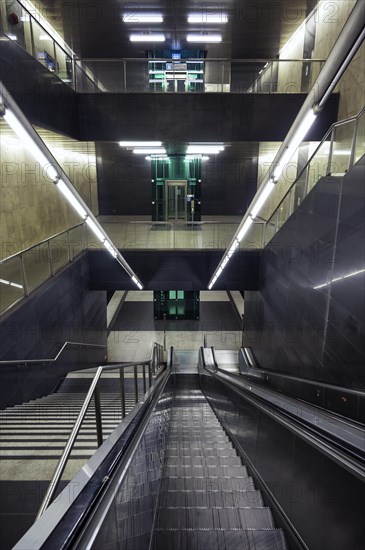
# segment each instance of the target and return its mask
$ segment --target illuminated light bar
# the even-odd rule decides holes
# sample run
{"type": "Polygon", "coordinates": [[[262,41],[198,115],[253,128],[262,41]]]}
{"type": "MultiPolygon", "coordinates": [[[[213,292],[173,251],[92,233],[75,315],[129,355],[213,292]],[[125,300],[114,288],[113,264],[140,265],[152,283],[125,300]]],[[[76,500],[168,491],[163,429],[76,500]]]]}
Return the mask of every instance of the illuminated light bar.
{"type": "Polygon", "coordinates": [[[326,283],[313,287],[315,289],[319,289],[328,286],[332,283],[352,277],[360,274],[365,273],[365,269],[361,269],[339,277],[337,277],[326,283]]]}
{"type": "Polygon", "coordinates": [[[105,237],[101,231],[95,223],[90,217],[87,217],[86,220],[87,225],[88,225],[98,239],[103,243],[105,239],[105,237]]]}
{"type": "Polygon", "coordinates": [[[224,146],[216,146],[210,145],[212,146],[204,145],[189,145],[187,149],[187,154],[218,154],[222,151],[224,150],[224,146]]]}
{"type": "Polygon", "coordinates": [[[282,173],[284,168],[291,158],[305,137],[312,125],[317,115],[311,110],[304,118],[298,129],[293,137],[290,142],[289,145],[279,160],[273,171],[272,177],[276,183],[282,173]]]}
{"type": "Polygon", "coordinates": [[[131,278],[132,280],[141,291],[143,288],[142,284],[139,282],[137,278],[133,275],[131,278]]]}
{"type": "Polygon", "coordinates": [[[271,180],[269,181],[268,181],[263,190],[257,199],[253,207],[250,212],[252,218],[255,218],[267,199],[274,188],[275,187],[275,183],[271,180]]]}
{"type": "Polygon", "coordinates": [[[17,40],[17,36],[15,35],[10,34],[8,35],[7,35],[10,40],[15,41],[17,40]]]}
{"type": "Polygon", "coordinates": [[[13,113],[7,108],[3,117],[26,148],[39,163],[45,171],[48,177],[53,181],[57,179],[58,177],[57,171],[55,169],[25,129],[21,123],[13,113]]]}
{"type": "Polygon", "coordinates": [[[203,154],[188,154],[185,156],[185,160],[190,160],[199,159],[202,161],[207,161],[209,160],[209,156],[201,155],[203,154]]]}
{"type": "Polygon", "coordinates": [[[252,225],[253,221],[251,217],[248,217],[244,223],[236,237],[238,242],[242,242],[241,241],[251,225],[252,225]]]}
{"type": "Polygon", "coordinates": [[[118,144],[122,147],[161,147],[162,143],[161,141],[122,141],[118,144]]]}
{"type": "Polygon", "coordinates": [[[145,155],[154,154],[162,154],[162,155],[166,154],[166,152],[165,148],[136,148],[138,149],[134,149],[133,152],[135,154],[141,154],[145,155]]]}
{"type": "Polygon", "coordinates": [[[114,258],[117,258],[118,254],[116,250],[112,244],[107,240],[106,239],[103,243],[104,246],[108,251],[114,258]]]}
{"type": "Polygon", "coordinates": [[[162,15],[161,14],[139,13],[138,13],[133,10],[131,10],[131,12],[123,16],[123,22],[128,23],[162,23],[164,20],[162,15]]]}
{"type": "Polygon", "coordinates": [[[57,188],[58,188],[72,206],[82,218],[86,218],[87,214],[86,210],[83,207],[78,200],[73,194],[71,190],[68,187],[62,180],[58,180],[56,183],[57,188]]]}
{"type": "Polygon", "coordinates": [[[48,35],[40,35],[39,38],[40,41],[52,41],[52,37],[48,35]]]}
{"type": "Polygon", "coordinates": [[[155,33],[157,34],[131,34],[130,37],[130,41],[133,42],[164,42],[165,40],[165,35],[163,34],[159,34],[155,33]]]}
{"type": "Polygon", "coordinates": [[[153,160],[169,160],[168,156],[166,155],[149,155],[145,157],[145,159],[150,161],[153,160]]]}
{"type": "Polygon", "coordinates": [[[218,43],[222,42],[222,36],[219,34],[192,34],[187,34],[186,38],[188,42],[199,43],[218,43]]]}
{"type": "Polygon", "coordinates": [[[239,242],[236,238],[234,242],[231,246],[227,254],[228,258],[232,258],[231,257],[234,253],[239,244],[239,242]]]}
{"type": "Polygon", "coordinates": [[[199,13],[189,14],[187,19],[188,23],[195,24],[226,24],[228,21],[228,15],[225,13],[210,13],[208,11],[199,13]]]}
{"type": "Polygon", "coordinates": [[[19,284],[6,280],[2,279],[0,279],[0,283],[2,284],[6,284],[6,285],[21,289],[23,289],[23,286],[19,284]]]}

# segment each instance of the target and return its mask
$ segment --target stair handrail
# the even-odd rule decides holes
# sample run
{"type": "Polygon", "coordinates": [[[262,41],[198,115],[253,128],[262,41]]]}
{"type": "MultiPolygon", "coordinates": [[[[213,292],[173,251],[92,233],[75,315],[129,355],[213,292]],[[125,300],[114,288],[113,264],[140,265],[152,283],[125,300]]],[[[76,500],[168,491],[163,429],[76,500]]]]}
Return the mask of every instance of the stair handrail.
{"type": "MultiPolygon", "coordinates": [[[[353,166],[354,151],[356,146],[356,140],[359,118],[365,113],[365,107],[363,107],[358,114],[343,120],[333,123],[305,165],[288,189],[274,210],[270,217],[266,220],[265,229],[279,210],[283,203],[291,192],[297,181],[301,178],[320,149],[329,136],[331,135],[331,146],[328,154],[327,171],[326,177],[331,174],[327,172],[329,167],[330,167],[333,153],[333,142],[334,132],[336,128],[356,120],[349,156],[349,169],[353,166]]],[[[306,182],[305,197],[308,193],[308,181],[306,182]]],[[[291,211],[288,217],[293,213],[291,211]]]]}
{"type": "Polygon", "coordinates": [[[102,365],[98,367],[92,381],[77,418],[71,431],[61,456],[58,462],[36,517],[36,521],[41,516],[50,504],[59,484],[77,437],[93,396],[95,401],[95,412],[98,447],[100,447],[103,442],[100,395],[98,383],[104,371],[120,369],[120,384],[121,402],[122,418],[125,418],[125,401],[124,370],[128,367],[134,367],[134,373],[135,399],[136,405],[138,402],[138,366],[142,366],[144,393],[146,392],[146,387],[145,366],[149,366],[149,386],[151,389],[153,372],[154,370],[158,375],[160,357],[159,350],[160,344],[154,342],[151,353],[150,358],[144,361],[140,361],[125,363],[121,363],[110,365],[102,365]]]}
{"type": "Polygon", "coordinates": [[[104,344],[99,344],[87,343],[67,341],[61,346],[61,348],[53,358],[33,359],[24,359],[16,360],[18,359],[6,360],[0,360],[0,366],[5,365],[10,365],[14,364],[18,365],[37,364],[50,364],[56,362],[68,346],[76,346],[94,348],[106,349],[108,345],[104,344]]]}

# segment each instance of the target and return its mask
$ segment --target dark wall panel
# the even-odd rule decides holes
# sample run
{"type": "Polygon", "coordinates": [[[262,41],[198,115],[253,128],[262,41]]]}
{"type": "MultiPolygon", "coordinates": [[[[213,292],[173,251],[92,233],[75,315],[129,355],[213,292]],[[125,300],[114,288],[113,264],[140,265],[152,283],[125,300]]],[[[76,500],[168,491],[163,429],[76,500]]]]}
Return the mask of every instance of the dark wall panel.
{"type": "MultiPolygon", "coordinates": [[[[107,337],[106,322],[106,292],[91,290],[87,255],[85,254],[43,285],[2,318],[0,325],[1,353],[0,360],[42,359],[53,358],[66,341],[92,344],[105,345],[107,337]]],[[[60,376],[73,369],[94,365],[104,359],[105,348],[84,348],[72,347],[63,354],[57,364],[19,367],[2,365],[0,370],[1,382],[1,406],[29,400],[52,391],[60,376]]]]}
{"type": "MultiPolygon", "coordinates": [[[[175,94],[129,93],[122,94],[101,93],[97,94],[78,94],[80,129],[82,140],[99,141],[141,140],[159,140],[172,142],[201,141],[283,141],[305,99],[307,94],[237,94],[233,93],[221,94],[217,93],[175,94]]],[[[331,124],[337,120],[339,94],[334,94],[329,99],[326,105],[308,134],[308,141],[320,141],[331,124]]]]}
{"type": "Polygon", "coordinates": [[[320,181],[264,250],[262,258],[260,292],[245,292],[245,303],[246,344],[251,345],[261,366],[290,374],[348,387],[365,388],[365,341],[364,337],[365,281],[364,265],[365,261],[365,194],[364,189],[365,169],[364,158],[343,178],[326,177],[320,181]]]}
{"type": "MultiPolygon", "coordinates": [[[[190,251],[182,250],[126,250],[121,252],[143,283],[146,290],[206,290],[210,279],[224,251],[210,250],[194,250],[190,251]]],[[[238,251],[214,286],[215,290],[225,289],[229,290],[250,289],[258,289],[260,251],[238,251]]],[[[89,251],[91,282],[91,287],[95,289],[114,290],[120,289],[127,290],[137,290],[128,274],[123,269],[107,252],[102,250],[98,251],[89,251]]]]}

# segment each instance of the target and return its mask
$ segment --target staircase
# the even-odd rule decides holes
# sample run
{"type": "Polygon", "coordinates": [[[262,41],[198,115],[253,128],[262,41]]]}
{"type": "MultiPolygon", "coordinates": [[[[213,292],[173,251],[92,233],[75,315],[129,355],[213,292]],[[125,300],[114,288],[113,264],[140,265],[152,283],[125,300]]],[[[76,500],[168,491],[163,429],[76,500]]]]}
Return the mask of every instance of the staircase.
{"type": "MultiPolygon", "coordinates": [[[[0,516],[1,548],[5,550],[12,547],[32,524],[79,412],[96,370],[90,369],[68,374],[56,393],[0,411],[1,424],[0,439],[0,516]]],[[[97,449],[94,399],[92,400],[64,473],[59,488],[61,490],[97,449]]],[[[121,421],[121,400],[119,390],[119,374],[116,370],[103,374],[100,384],[100,395],[102,415],[103,437],[105,440],[121,421]]],[[[125,373],[126,402],[126,415],[134,406],[133,373],[125,373]]],[[[139,380],[139,395],[142,395],[142,380],[139,380]]]]}

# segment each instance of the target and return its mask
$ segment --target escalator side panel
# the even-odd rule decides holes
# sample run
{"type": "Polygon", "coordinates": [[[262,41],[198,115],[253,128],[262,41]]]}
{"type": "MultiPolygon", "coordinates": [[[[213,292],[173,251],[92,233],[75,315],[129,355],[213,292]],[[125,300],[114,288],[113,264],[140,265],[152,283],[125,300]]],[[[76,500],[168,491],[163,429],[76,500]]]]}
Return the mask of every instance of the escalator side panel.
{"type": "MultiPolygon", "coordinates": [[[[258,409],[235,390],[209,374],[202,373],[200,378],[201,386],[222,424],[234,437],[242,454],[248,458],[248,472],[257,479],[261,478],[265,485],[258,487],[264,491],[266,486],[270,492],[263,492],[264,501],[270,505],[272,496],[281,507],[304,541],[308,548],[328,550],[362,549],[365,538],[365,525],[363,518],[364,485],[361,481],[272,417],[258,409]]],[[[276,524],[285,527],[282,515],[274,513],[276,524]]],[[[295,539],[287,541],[295,548],[295,539]]]]}

